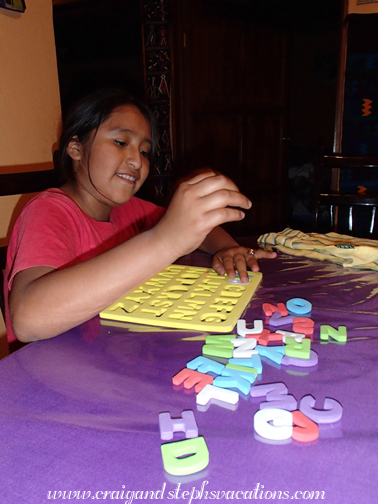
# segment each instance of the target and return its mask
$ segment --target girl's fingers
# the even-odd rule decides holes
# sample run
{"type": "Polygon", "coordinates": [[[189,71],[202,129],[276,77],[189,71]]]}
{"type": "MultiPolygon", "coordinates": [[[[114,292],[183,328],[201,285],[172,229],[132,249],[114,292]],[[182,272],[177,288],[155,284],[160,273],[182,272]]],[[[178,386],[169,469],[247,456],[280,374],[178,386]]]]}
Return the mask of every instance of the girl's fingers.
{"type": "Polygon", "coordinates": [[[257,272],[260,270],[256,255],[248,254],[246,254],[245,257],[245,261],[248,266],[253,272],[257,272]]]}
{"type": "Polygon", "coordinates": [[[255,250],[255,257],[258,259],[266,258],[268,259],[272,259],[277,257],[277,253],[272,251],[270,251],[264,250],[260,248],[255,250]]]}
{"type": "Polygon", "coordinates": [[[243,283],[248,283],[249,280],[247,270],[247,257],[249,256],[244,256],[241,254],[237,254],[239,255],[235,256],[234,261],[235,269],[238,271],[240,280],[243,283]]]}
{"type": "Polygon", "coordinates": [[[219,208],[210,211],[204,214],[204,220],[206,224],[206,228],[210,230],[227,222],[240,221],[245,217],[245,213],[242,211],[234,208],[230,208],[224,207],[226,208],[219,208]]]}
{"type": "Polygon", "coordinates": [[[249,283],[248,268],[254,272],[260,271],[258,260],[262,258],[273,259],[278,255],[274,252],[268,251],[259,248],[255,250],[238,246],[240,247],[233,247],[219,251],[213,258],[213,269],[221,275],[227,274],[230,279],[235,279],[237,270],[241,283],[249,283]],[[252,255],[250,251],[254,251],[252,255]]]}
{"type": "MultiPolygon", "coordinates": [[[[175,243],[174,248],[178,250],[181,256],[199,246],[213,229],[225,223],[242,220],[245,216],[244,210],[251,208],[252,204],[250,200],[238,190],[237,186],[229,178],[208,170],[200,173],[179,185],[165,214],[158,225],[162,231],[161,236],[171,242],[174,236],[175,243]]],[[[223,261],[223,255],[219,255],[214,261],[214,269],[220,274],[229,273],[231,278],[235,278],[235,268],[233,264],[226,266],[223,261]]]]}
{"type": "Polygon", "coordinates": [[[218,176],[216,175],[218,174],[211,170],[206,170],[208,171],[204,171],[186,181],[186,183],[190,185],[194,185],[199,183],[204,180],[208,178],[218,176]]]}
{"type": "Polygon", "coordinates": [[[201,197],[214,193],[222,189],[232,191],[239,193],[239,189],[233,181],[227,177],[223,175],[212,172],[206,172],[198,175],[187,181],[184,185],[190,186],[191,188],[195,187],[198,192],[198,196],[201,197]]]}
{"type": "Polygon", "coordinates": [[[239,278],[242,283],[248,283],[249,280],[247,270],[247,266],[245,258],[242,253],[238,252],[239,253],[233,254],[225,255],[222,260],[225,269],[227,274],[230,279],[234,279],[236,276],[236,270],[239,274],[239,278]]]}
{"type": "Polygon", "coordinates": [[[251,208],[252,202],[244,195],[238,191],[236,191],[225,189],[220,189],[220,190],[212,192],[210,194],[202,196],[200,199],[201,203],[211,208],[230,207],[237,207],[245,209],[251,208]]]}
{"type": "Polygon", "coordinates": [[[230,279],[234,279],[236,276],[234,263],[234,259],[232,255],[227,255],[223,257],[223,264],[227,275],[230,279]]]}
{"type": "Polygon", "coordinates": [[[215,255],[213,258],[212,264],[212,268],[220,275],[223,276],[225,273],[226,272],[222,261],[219,257],[215,255]]]}

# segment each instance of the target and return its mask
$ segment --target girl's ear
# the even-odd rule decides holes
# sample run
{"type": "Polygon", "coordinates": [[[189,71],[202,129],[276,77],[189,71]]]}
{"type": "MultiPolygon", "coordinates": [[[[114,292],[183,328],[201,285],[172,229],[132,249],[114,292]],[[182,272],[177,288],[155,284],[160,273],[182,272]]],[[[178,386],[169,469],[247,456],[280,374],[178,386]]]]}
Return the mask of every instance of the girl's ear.
{"type": "Polygon", "coordinates": [[[66,150],[69,156],[74,160],[78,161],[81,159],[82,155],[82,145],[77,136],[78,135],[74,135],[68,144],[66,150]]]}

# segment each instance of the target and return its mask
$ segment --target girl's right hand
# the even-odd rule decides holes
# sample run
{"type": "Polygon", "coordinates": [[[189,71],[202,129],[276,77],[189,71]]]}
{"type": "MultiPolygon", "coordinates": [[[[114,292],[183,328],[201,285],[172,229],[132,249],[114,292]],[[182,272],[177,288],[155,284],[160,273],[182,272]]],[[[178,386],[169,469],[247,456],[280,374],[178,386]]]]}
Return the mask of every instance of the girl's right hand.
{"type": "Polygon", "coordinates": [[[215,227],[227,222],[242,220],[246,214],[238,208],[247,209],[251,208],[252,204],[248,198],[240,193],[236,185],[228,178],[221,174],[209,170],[201,173],[186,181],[181,183],[176,191],[164,216],[155,228],[160,239],[165,241],[167,246],[179,257],[187,254],[198,248],[209,234],[215,227]]]}

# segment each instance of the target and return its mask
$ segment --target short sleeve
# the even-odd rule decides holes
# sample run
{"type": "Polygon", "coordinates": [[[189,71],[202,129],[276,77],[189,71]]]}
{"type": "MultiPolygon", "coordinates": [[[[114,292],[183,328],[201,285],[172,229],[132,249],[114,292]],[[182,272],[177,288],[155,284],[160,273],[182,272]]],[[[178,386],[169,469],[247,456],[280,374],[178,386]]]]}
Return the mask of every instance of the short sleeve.
{"type": "Polygon", "coordinates": [[[38,266],[46,266],[58,269],[72,261],[75,257],[76,249],[75,245],[76,227],[71,215],[66,210],[64,204],[60,205],[56,201],[47,199],[34,199],[24,209],[16,222],[8,248],[8,259],[7,264],[9,289],[16,273],[27,268],[38,266]]]}

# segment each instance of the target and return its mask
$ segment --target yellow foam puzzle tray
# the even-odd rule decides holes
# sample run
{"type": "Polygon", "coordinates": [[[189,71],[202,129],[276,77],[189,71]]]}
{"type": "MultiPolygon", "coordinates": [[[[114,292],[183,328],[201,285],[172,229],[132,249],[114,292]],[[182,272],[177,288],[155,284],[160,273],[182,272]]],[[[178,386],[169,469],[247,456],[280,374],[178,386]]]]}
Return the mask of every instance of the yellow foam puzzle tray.
{"type": "Polygon", "coordinates": [[[132,291],[126,294],[99,314],[102,319],[178,329],[225,333],[232,331],[258,286],[262,278],[262,273],[248,272],[249,278],[249,284],[242,284],[239,279],[231,280],[226,276],[220,276],[210,268],[178,265],[171,265],[132,291]]]}

